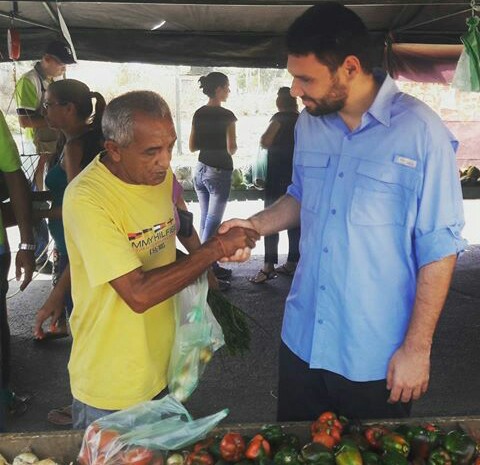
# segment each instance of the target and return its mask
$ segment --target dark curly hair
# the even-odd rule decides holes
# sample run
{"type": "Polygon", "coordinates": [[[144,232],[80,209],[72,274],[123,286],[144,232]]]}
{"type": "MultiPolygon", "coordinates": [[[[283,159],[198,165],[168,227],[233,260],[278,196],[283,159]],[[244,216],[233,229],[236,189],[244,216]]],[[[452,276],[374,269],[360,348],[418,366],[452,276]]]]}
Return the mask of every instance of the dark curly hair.
{"type": "Polygon", "coordinates": [[[372,69],[371,45],[368,30],[360,18],[351,10],[336,2],[321,2],[308,9],[294,21],[287,32],[286,41],[287,49],[289,54],[302,56],[313,53],[319,61],[327,66],[331,72],[335,72],[348,55],[355,55],[360,61],[363,71],[370,74],[372,69]]]}

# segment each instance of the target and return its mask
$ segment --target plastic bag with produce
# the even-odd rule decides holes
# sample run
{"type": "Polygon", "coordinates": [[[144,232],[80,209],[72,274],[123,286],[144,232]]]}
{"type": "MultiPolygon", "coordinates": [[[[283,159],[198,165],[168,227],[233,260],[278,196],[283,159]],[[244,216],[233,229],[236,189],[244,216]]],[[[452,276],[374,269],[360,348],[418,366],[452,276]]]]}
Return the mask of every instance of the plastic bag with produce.
{"type": "Polygon", "coordinates": [[[181,402],[185,401],[195,390],[207,364],[211,359],[214,352],[224,345],[224,339],[222,330],[214,316],[207,302],[208,286],[207,276],[205,273],[195,282],[178,293],[175,298],[175,310],[176,330],[175,339],[168,368],[168,384],[170,393],[181,402]]]}
{"type": "Polygon", "coordinates": [[[206,417],[194,420],[182,404],[169,395],[162,399],[143,403],[128,409],[120,411],[104,417],[91,424],[85,432],[78,460],[81,465],[163,465],[166,457],[166,451],[181,449],[205,437],[228,413],[227,409],[206,417]]]}

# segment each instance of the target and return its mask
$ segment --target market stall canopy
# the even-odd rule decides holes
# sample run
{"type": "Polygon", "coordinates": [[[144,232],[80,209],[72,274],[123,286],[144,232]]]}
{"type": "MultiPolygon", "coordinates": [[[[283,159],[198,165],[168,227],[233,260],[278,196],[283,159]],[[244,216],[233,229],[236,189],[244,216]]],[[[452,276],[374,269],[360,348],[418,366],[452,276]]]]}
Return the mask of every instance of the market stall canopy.
{"type": "MultiPolygon", "coordinates": [[[[121,62],[135,62],[205,66],[284,67],[286,60],[283,37],[290,23],[308,7],[319,2],[314,0],[226,0],[100,1],[65,0],[61,2],[23,1],[0,1],[0,51],[4,61],[8,60],[7,45],[7,30],[12,24],[20,32],[22,49],[21,60],[38,59],[49,40],[59,36],[60,28],[57,11],[59,7],[70,32],[79,59],[121,62]]],[[[343,3],[357,13],[374,35],[381,48],[388,37],[392,42],[437,44],[460,44],[460,36],[466,29],[465,19],[471,14],[470,1],[452,0],[427,1],[423,0],[350,0],[343,3]]]]}

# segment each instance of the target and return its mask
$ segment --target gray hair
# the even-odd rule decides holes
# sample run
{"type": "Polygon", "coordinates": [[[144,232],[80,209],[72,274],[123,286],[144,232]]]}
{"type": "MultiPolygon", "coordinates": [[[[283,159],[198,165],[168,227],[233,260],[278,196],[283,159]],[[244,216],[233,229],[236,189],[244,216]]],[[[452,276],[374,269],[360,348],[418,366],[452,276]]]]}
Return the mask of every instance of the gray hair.
{"type": "Polygon", "coordinates": [[[171,118],[171,113],[167,103],[158,93],[151,91],[131,91],[113,99],[107,106],[103,115],[102,122],[102,128],[105,140],[112,140],[124,147],[128,146],[133,141],[134,135],[134,117],[135,113],[143,113],[154,118],[171,118]]]}

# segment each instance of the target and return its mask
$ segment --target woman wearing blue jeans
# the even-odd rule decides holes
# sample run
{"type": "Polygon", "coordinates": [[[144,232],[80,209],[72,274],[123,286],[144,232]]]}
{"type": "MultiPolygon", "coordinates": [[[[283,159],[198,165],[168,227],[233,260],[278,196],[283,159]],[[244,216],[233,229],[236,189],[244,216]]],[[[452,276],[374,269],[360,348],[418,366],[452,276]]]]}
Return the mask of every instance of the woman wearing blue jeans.
{"type": "MultiPolygon", "coordinates": [[[[233,113],[220,105],[227,100],[230,91],[228,78],[225,74],[218,72],[212,72],[206,76],[202,76],[199,80],[203,93],[209,97],[208,103],[197,110],[193,117],[189,145],[191,152],[199,151],[199,162],[196,169],[194,179],[194,187],[199,201],[201,214],[200,229],[200,236],[202,243],[214,235],[222,220],[229,196],[233,166],[232,156],[237,151],[235,124],[237,119],[233,113]]],[[[218,279],[229,280],[232,272],[215,264],[213,268],[218,279]]]]}

